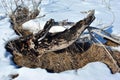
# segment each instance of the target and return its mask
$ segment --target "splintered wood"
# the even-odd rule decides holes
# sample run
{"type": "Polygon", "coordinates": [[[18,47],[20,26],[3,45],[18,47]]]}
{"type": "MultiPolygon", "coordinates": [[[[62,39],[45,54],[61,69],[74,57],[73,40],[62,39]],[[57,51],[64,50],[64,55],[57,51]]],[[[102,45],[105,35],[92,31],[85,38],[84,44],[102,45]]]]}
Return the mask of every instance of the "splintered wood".
{"type": "MultiPolygon", "coordinates": [[[[94,10],[91,10],[86,18],[83,19],[74,24],[74,23],[63,22],[62,25],[68,25],[66,24],[74,25],[69,29],[64,30],[66,31],[55,33],[50,33],[49,31],[53,25],[61,25],[52,19],[51,19],[45,23],[44,29],[35,34],[30,33],[27,35],[22,34],[22,35],[23,36],[18,39],[10,41],[6,46],[6,49],[13,54],[13,61],[19,66],[24,66],[32,68],[36,68],[38,67],[43,68],[51,72],[61,72],[67,70],[78,69],[84,66],[88,63],[98,61],[102,62],[108,65],[108,66],[111,70],[111,72],[115,73],[120,71],[119,66],[120,68],[120,52],[114,52],[109,50],[110,54],[113,58],[111,59],[111,57],[106,54],[108,54],[105,49],[101,46],[96,45],[92,44],[89,42],[84,43],[82,42],[78,42],[78,40],[81,35],[90,25],[94,20],[95,18],[94,14],[94,10]],[[116,65],[113,61],[113,59],[116,61],[116,65]],[[115,66],[117,65],[118,67],[115,66]]],[[[19,32],[19,29],[18,30],[19,32]]]]}

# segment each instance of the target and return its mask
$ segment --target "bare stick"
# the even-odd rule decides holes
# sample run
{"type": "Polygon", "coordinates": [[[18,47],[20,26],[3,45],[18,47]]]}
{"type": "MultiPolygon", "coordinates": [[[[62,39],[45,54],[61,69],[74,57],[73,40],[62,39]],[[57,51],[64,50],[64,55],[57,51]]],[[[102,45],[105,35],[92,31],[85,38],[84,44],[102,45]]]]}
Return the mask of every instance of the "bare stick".
{"type": "Polygon", "coordinates": [[[110,52],[108,50],[98,39],[94,37],[100,44],[105,50],[107,53],[107,54],[111,59],[116,67],[119,73],[120,69],[119,66],[118,66],[116,61],[115,60],[112,56],[110,52]]]}
{"type": "Polygon", "coordinates": [[[118,40],[116,39],[110,34],[106,32],[105,31],[98,28],[93,27],[89,27],[90,31],[95,33],[99,35],[112,41],[118,44],[120,44],[119,38],[118,40]],[[104,33],[106,34],[103,34],[104,33]]]}
{"type": "Polygon", "coordinates": [[[39,42],[45,38],[48,33],[50,29],[53,25],[54,21],[53,19],[49,19],[51,20],[47,21],[44,27],[43,31],[38,32],[37,36],[36,34],[37,40],[39,42]]]}
{"type": "Polygon", "coordinates": [[[18,0],[14,0],[14,2],[17,8],[18,4],[17,5],[18,1],[18,0]]]}

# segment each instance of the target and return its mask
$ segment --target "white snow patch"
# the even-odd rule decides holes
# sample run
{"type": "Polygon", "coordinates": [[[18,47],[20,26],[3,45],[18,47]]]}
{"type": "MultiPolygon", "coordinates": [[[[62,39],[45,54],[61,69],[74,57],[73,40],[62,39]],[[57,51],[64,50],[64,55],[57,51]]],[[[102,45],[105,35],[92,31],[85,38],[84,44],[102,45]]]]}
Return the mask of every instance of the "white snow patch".
{"type": "Polygon", "coordinates": [[[116,47],[110,47],[113,49],[111,50],[118,51],[120,52],[120,46],[116,47]]]}
{"type": "Polygon", "coordinates": [[[117,73],[113,75],[110,73],[110,71],[106,65],[100,62],[93,62],[95,63],[90,63],[86,65],[86,66],[82,68],[77,70],[78,71],[74,70],[70,70],[69,72],[69,70],[64,72],[58,73],[49,73],[47,72],[43,69],[38,68],[34,69],[24,68],[26,67],[21,68],[18,70],[19,76],[15,79],[13,80],[34,80],[32,79],[37,80],[119,80],[120,78],[119,73],[117,73]]]}
{"type": "Polygon", "coordinates": [[[40,30],[40,23],[34,20],[31,20],[26,22],[22,25],[23,29],[28,30],[31,32],[36,33],[40,30]]]}
{"type": "Polygon", "coordinates": [[[5,18],[6,18],[6,14],[0,13],[0,20],[1,20],[5,18]]]}
{"type": "Polygon", "coordinates": [[[61,32],[65,30],[66,28],[62,26],[53,26],[50,30],[49,32],[53,33],[56,32],[61,32]]]}

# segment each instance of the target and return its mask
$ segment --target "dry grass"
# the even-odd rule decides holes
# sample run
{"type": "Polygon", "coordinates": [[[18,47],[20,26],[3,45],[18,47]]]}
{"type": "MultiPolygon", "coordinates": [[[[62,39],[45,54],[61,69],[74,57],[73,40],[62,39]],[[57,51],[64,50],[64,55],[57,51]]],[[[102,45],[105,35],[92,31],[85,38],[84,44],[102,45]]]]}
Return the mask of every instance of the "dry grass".
{"type": "Polygon", "coordinates": [[[110,46],[114,46],[115,47],[120,45],[116,43],[107,39],[107,43],[106,41],[105,45],[110,46]]]}
{"type": "MultiPolygon", "coordinates": [[[[119,72],[119,70],[115,65],[112,60],[107,54],[107,53],[104,49],[103,47],[97,45],[93,45],[88,47],[88,51],[86,48],[86,51],[82,52],[80,49],[80,51],[74,48],[75,46],[76,45],[71,45],[69,48],[55,52],[45,53],[47,54],[45,54],[40,57],[37,56],[31,53],[27,55],[17,56],[19,55],[15,55],[13,54],[17,54],[15,53],[12,54],[15,56],[12,58],[14,58],[14,62],[18,65],[20,66],[24,66],[32,68],[40,67],[46,69],[51,72],[63,72],[61,71],[76,69],[81,68],[87,64],[91,62],[94,62],[99,61],[104,63],[108,65],[108,66],[111,70],[112,74],[113,73],[119,72]]],[[[111,54],[117,62],[118,66],[120,66],[120,52],[111,52],[111,54]]],[[[86,46],[85,44],[84,47],[86,46]]]]}

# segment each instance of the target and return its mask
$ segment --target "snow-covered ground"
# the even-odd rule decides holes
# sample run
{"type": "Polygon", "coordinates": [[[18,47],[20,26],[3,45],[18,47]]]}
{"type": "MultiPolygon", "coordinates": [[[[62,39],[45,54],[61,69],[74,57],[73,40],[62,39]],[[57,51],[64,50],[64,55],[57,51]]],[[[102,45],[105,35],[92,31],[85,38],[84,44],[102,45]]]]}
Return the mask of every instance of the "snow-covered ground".
{"type": "MultiPolygon", "coordinates": [[[[93,62],[88,64],[84,67],[77,70],[69,70],[64,72],[58,73],[49,73],[44,69],[39,68],[33,69],[28,68],[24,67],[20,68],[16,68],[16,67],[12,61],[11,59],[12,55],[6,51],[4,47],[5,47],[6,42],[17,37],[18,37],[15,33],[11,28],[9,21],[9,18],[6,16],[5,11],[2,7],[1,3],[0,6],[0,80],[11,80],[10,77],[11,74],[19,74],[19,76],[13,80],[120,80],[120,73],[112,74],[111,73],[108,67],[104,64],[100,62],[93,62]]],[[[55,21],[60,21],[68,19],[67,20],[69,21],[76,22],[85,17],[84,11],[89,11],[87,10],[95,9],[96,14],[95,12],[96,19],[91,25],[95,27],[102,27],[100,28],[110,25],[108,26],[112,26],[108,29],[109,33],[116,34],[114,35],[120,36],[120,27],[119,29],[120,23],[120,15],[119,17],[120,11],[120,4],[119,0],[43,0],[41,6],[41,11],[40,15],[46,15],[45,17],[31,21],[23,25],[26,27],[31,27],[35,26],[35,28],[32,28],[31,31],[35,29],[35,31],[42,28],[46,21],[50,19],[51,18],[55,19],[55,21]]],[[[57,27],[56,26],[51,29],[51,32],[60,31],[64,30],[66,28],[62,27],[57,27]]],[[[13,0],[8,0],[11,1],[13,0]]]]}

